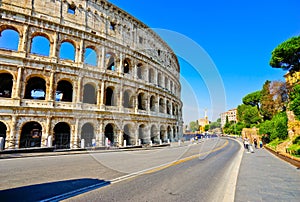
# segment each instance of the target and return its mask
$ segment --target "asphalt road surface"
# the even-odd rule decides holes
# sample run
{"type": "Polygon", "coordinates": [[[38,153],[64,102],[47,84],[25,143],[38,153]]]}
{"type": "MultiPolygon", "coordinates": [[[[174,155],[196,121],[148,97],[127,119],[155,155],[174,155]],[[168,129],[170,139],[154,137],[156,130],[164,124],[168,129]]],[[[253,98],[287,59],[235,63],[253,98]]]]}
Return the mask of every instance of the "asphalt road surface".
{"type": "Polygon", "coordinates": [[[220,201],[233,200],[235,188],[235,181],[237,174],[235,165],[239,165],[238,156],[240,149],[240,144],[233,140],[218,138],[212,138],[197,144],[181,147],[172,147],[139,151],[113,152],[92,152],[86,154],[40,157],[31,157],[16,159],[0,159],[0,197],[1,201],[56,201],[65,199],[71,201],[220,201]]]}

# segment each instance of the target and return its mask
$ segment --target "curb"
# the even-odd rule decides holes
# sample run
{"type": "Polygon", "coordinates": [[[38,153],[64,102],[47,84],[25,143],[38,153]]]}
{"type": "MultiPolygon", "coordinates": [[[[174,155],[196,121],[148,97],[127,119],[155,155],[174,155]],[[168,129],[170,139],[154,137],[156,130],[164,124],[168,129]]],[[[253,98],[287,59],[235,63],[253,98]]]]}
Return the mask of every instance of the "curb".
{"type": "Polygon", "coordinates": [[[268,151],[274,155],[287,162],[293,165],[294,166],[296,166],[299,170],[300,168],[300,161],[287,156],[280,153],[266,146],[264,148],[268,151]]]}

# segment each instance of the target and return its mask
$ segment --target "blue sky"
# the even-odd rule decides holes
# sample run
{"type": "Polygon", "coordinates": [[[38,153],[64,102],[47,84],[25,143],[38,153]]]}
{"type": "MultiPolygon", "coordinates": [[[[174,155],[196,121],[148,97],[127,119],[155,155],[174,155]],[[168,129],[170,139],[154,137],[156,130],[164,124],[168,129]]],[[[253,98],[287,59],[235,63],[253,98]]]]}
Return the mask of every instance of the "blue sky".
{"type": "MultiPolygon", "coordinates": [[[[198,44],[208,56],[204,60],[212,60],[218,73],[214,69],[211,75],[202,72],[212,70],[204,64],[197,67],[193,66],[190,61],[185,58],[180,58],[183,109],[183,115],[185,124],[204,116],[204,110],[207,109],[210,120],[215,120],[222,111],[237,107],[241,103],[241,99],[247,94],[262,88],[263,83],[267,80],[284,80],[283,76],[285,72],[279,69],[274,69],[269,66],[269,62],[272,50],[279,44],[291,37],[300,34],[300,1],[298,0],[221,0],[188,0],[182,1],[160,0],[145,1],[131,0],[110,0],[110,2],[121,8],[143,22],[151,28],[156,28],[168,30],[181,34],[198,44]],[[221,87],[218,91],[210,82],[216,77],[216,84],[221,82],[224,87],[225,97],[223,95],[221,87]],[[220,102],[220,100],[225,100],[225,102],[220,102]]],[[[168,36],[160,35],[169,43],[168,36]]],[[[172,41],[170,45],[173,49],[172,41]]],[[[200,62],[204,58],[200,57],[200,62]]]]}

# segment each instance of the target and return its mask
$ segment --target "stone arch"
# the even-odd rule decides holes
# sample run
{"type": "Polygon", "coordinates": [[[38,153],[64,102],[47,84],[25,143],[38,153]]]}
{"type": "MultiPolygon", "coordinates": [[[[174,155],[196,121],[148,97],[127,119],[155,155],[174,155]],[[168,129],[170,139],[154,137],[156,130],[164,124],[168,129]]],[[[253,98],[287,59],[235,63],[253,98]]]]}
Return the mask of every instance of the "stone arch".
{"type": "Polygon", "coordinates": [[[42,128],[41,124],[37,122],[33,121],[31,121],[24,124],[23,125],[21,129],[21,132],[19,144],[19,148],[26,148],[37,147],[41,147],[42,128]]]}
{"type": "Polygon", "coordinates": [[[25,93],[24,98],[27,99],[34,99],[45,100],[46,96],[46,82],[43,77],[42,77],[38,75],[36,76],[30,76],[27,80],[25,89],[25,93]]]}
{"type": "Polygon", "coordinates": [[[157,85],[160,87],[162,87],[163,83],[163,80],[162,73],[158,72],[157,77],[157,85]]]}
{"type": "Polygon", "coordinates": [[[84,146],[87,147],[92,147],[93,145],[92,146],[93,142],[93,139],[95,139],[94,127],[93,124],[89,123],[85,123],[82,127],[81,132],[81,139],[84,139],[84,146]]]}
{"type": "Polygon", "coordinates": [[[50,54],[51,45],[50,44],[50,38],[47,34],[39,32],[36,32],[31,36],[31,40],[30,53],[39,55],[44,56],[49,56],[50,54]]]}
{"type": "Polygon", "coordinates": [[[147,96],[144,92],[140,92],[138,95],[138,109],[141,110],[147,110],[147,96]]]}
{"type": "Polygon", "coordinates": [[[92,66],[97,66],[98,60],[98,55],[95,47],[93,46],[88,46],[85,48],[84,57],[84,63],[92,66]]]}
{"type": "Polygon", "coordinates": [[[123,135],[123,140],[126,140],[126,144],[129,145],[134,145],[135,143],[134,131],[133,130],[134,128],[132,124],[127,124],[124,126],[123,135]]]}
{"type": "Polygon", "coordinates": [[[105,65],[106,63],[106,69],[108,70],[115,71],[116,69],[116,65],[115,67],[116,63],[115,54],[111,52],[107,52],[105,56],[106,60],[105,65]]]}
{"type": "Polygon", "coordinates": [[[144,68],[142,63],[139,63],[137,66],[137,78],[139,79],[143,79],[144,77],[143,73],[144,75],[144,68]]]}
{"type": "Polygon", "coordinates": [[[141,141],[141,144],[148,144],[149,142],[148,143],[147,132],[146,134],[147,130],[146,125],[144,124],[140,124],[138,128],[138,139],[142,140],[141,141]]]}
{"type": "Polygon", "coordinates": [[[6,124],[1,121],[0,122],[0,138],[1,136],[4,140],[4,144],[2,149],[1,147],[0,150],[4,149],[5,147],[6,140],[8,128],[7,128],[6,124]]]}
{"type": "Polygon", "coordinates": [[[128,74],[130,73],[132,68],[131,61],[131,60],[127,58],[123,60],[123,73],[128,74]]]}
{"type": "Polygon", "coordinates": [[[157,101],[156,102],[157,98],[153,95],[150,97],[150,110],[154,112],[156,111],[157,105],[156,107],[157,101]]]}
{"type": "Polygon", "coordinates": [[[0,97],[11,98],[12,94],[13,82],[13,76],[12,74],[7,72],[2,72],[4,73],[0,73],[0,97]]]}
{"type": "Polygon", "coordinates": [[[105,89],[105,94],[104,98],[105,102],[104,102],[106,106],[115,106],[116,102],[115,104],[115,94],[114,96],[115,92],[114,94],[115,88],[112,86],[110,86],[105,89]]]}
{"type": "Polygon", "coordinates": [[[133,94],[130,90],[126,90],[124,91],[123,100],[123,107],[128,108],[134,108],[134,96],[131,94],[133,94]]]}
{"type": "Polygon", "coordinates": [[[1,49],[5,49],[9,50],[18,51],[18,49],[20,38],[20,33],[18,29],[13,26],[3,25],[4,26],[0,26],[0,47],[1,49]]]}
{"type": "Polygon", "coordinates": [[[164,113],[165,111],[165,102],[163,98],[160,98],[159,101],[159,111],[160,113],[164,113]]]}
{"type": "Polygon", "coordinates": [[[154,123],[151,127],[150,134],[150,136],[152,143],[157,144],[158,144],[160,139],[159,136],[159,131],[156,125],[154,123]]]}
{"type": "Polygon", "coordinates": [[[70,147],[70,146],[71,128],[69,124],[65,122],[60,122],[56,124],[53,130],[54,130],[53,146],[57,149],[69,149],[70,147]]]}
{"type": "Polygon", "coordinates": [[[161,125],[160,128],[160,140],[163,142],[165,142],[167,138],[166,131],[167,133],[167,131],[164,125],[161,125]]]}
{"type": "Polygon", "coordinates": [[[57,83],[57,86],[55,96],[55,100],[57,101],[72,102],[73,98],[73,87],[72,83],[67,80],[63,79],[57,83]]]}
{"type": "Polygon", "coordinates": [[[84,85],[83,96],[83,103],[93,104],[97,104],[97,96],[96,89],[94,85],[90,83],[88,83],[84,85]]]}
{"type": "Polygon", "coordinates": [[[149,71],[148,78],[149,76],[148,80],[150,83],[154,83],[154,75],[155,77],[153,68],[149,68],[149,71]]]}
{"type": "Polygon", "coordinates": [[[167,100],[166,103],[167,110],[167,114],[171,114],[171,105],[169,100],[167,100]]]}
{"type": "Polygon", "coordinates": [[[109,146],[110,144],[114,144],[115,140],[114,138],[115,134],[115,125],[111,123],[108,123],[105,127],[104,134],[105,138],[108,138],[109,143],[108,141],[109,146]]]}
{"type": "Polygon", "coordinates": [[[168,126],[167,129],[167,139],[169,139],[171,141],[173,139],[172,130],[171,126],[168,126]]]}
{"type": "Polygon", "coordinates": [[[60,44],[59,55],[60,60],[68,60],[75,61],[76,57],[76,44],[75,42],[71,40],[65,39],[66,40],[62,40],[60,44]]]}

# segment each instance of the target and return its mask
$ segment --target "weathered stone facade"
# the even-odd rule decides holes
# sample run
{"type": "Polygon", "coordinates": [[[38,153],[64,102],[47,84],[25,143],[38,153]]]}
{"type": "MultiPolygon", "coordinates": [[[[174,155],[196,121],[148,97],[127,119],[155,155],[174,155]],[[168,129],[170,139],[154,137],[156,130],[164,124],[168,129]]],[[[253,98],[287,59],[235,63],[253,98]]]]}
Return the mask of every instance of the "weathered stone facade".
{"type": "Polygon", "coordinates": [[[5,138],[5,149],[54,146],[58,148],[78,148],[83,138],[86,147],[95,144],[99,146],[105,146],[107,140],[122,145],[130,145],[166,142],[178,139],[182,134],[182,103],[180,99],[181,89],[179,79],[180,69],[178,61],[175,55],[168,45],[155,33],[144,24],[119,8],[104,0],[2,0],[0,4],[1,10],[0,32],[2,40],[6,40],[4,34],[8,31],[17,35],[17,45],[15,49],[1,47],[0,52],[0,135],[5,138]],[[43,47],[39,42],[43,40],[47,45],[43,47]],[[89,57],[94,56],[93,60],[89,61],[89,57]]]}

